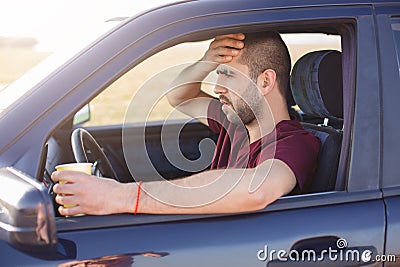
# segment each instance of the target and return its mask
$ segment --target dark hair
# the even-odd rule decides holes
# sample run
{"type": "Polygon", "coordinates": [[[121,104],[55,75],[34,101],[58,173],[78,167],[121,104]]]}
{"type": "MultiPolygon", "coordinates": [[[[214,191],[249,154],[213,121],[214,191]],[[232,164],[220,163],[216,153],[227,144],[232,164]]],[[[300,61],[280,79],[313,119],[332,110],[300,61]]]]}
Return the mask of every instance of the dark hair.
{"type": "Polygon", "coordinates": [[[278,85],[283,96],[286,97],[286,92],[288,89],[289,80],[291,65],[291,61],[287,46],[282,39],[279,33],[272,31],[268,32],[246,33],[244,41],[245,45],[242,53],[238,60],[239,63],[248,65],[250,78],[254,81],[256,81],[258,76],[267,69],[272,69],[276,72],[278,85]]]}

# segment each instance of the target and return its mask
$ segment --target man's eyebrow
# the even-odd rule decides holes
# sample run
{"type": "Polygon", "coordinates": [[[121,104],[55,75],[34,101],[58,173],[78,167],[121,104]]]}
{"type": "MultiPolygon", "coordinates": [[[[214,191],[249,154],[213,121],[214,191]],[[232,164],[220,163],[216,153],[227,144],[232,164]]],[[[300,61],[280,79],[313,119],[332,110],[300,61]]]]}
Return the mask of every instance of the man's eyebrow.
{"type": "Polygon", "coordinates": [[[220,74],[227,75],[231,76],[235,74],[236,73],[232,70],[233,69],[226,66],[222,67],[218,67],[216,71],[216,72],[219,76],[220,74]]]}

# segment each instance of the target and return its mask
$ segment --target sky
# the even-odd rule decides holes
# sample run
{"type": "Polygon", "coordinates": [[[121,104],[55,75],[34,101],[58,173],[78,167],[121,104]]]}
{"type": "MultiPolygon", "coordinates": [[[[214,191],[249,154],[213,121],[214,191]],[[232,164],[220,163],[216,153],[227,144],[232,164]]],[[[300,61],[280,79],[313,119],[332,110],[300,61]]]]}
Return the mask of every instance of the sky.
{"type": "MultiPolygon", "coordinates": [[[[68,47],[80,43],[88,43],[118,23],[119,22],[104,22],[111,18],[131,16],[137,13],[153,7],[177,1],[178,0],[0,0],[0,36],[5,37],[33,37],[38,41],[38,45],[34,48],[39,51],[55,52],[69,50],[68,47]]],[[[306,36],[303,38],[300,36],[286,36],[285,41],[289,43],[326,42],[331,40],[326,38],[321,40],[319,36],[306,36]]]]}
{"type": "Polygon", "coordinates": [[[48,51],[52,52],[60,50],[69,45],[67,40],[76,39],[90,39],[89,35],[97,35],[106,28],[112,27],[116,23],[105,21],[111,18],[118,17],[130,16],[138,12],[146,10],[152,7],[171,2],[174,0],[0,0],[0,36],[7,37],[33,37],[39,42],[36,49],[40,51],[48,51]]]}

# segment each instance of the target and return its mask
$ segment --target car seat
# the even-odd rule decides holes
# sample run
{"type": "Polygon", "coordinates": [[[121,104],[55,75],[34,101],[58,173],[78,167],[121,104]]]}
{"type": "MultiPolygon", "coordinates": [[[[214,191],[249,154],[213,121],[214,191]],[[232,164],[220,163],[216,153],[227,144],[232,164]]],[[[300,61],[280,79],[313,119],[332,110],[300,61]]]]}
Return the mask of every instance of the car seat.
{"type": "Polygon", "coordinates": [[[321,143],[315,175],[309,187],[308,193],[330,191],[335,189],[336,179],[341,147],[342,135],[342,131],[341,126],[338,130],[338,125],[343,125],[343,90],[342,67],[341,52],[333,50],[323,50],[319,51],[314,51],[304,55],[294,65],[291,73],[290,86],[293,98],[303,114],[303,118],[317,118],[324,122],[320,124],[310,123],[306,120],[301,123],[305,129],[320,139],[321,143]]]}

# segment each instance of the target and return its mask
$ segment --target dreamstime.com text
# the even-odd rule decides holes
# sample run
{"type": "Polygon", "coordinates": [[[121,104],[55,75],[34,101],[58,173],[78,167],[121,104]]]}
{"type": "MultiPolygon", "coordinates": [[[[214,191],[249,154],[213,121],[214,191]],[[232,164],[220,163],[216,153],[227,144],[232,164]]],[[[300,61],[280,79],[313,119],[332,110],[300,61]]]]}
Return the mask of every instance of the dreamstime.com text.
{"type": "Polygon", "coordinates": [[[273,249],[269,250],[266,244],[263,249],[258,250],[257,255],[258,260],[263,261],[301,262],[324,262],[329,261],[334,262],[338,261],[343,262],[362,262],[366,263],[381,262],[396,262],[396,255],[377,255],[370,249],[354,249],[347,247],[347,241],[341,238],[337,240],[336,246],[335,248],[331,247],[318,251],[311,249],[306,249],[299,251],[294,249],[289,251],[281,250],[275,250],[273,249]]]}

